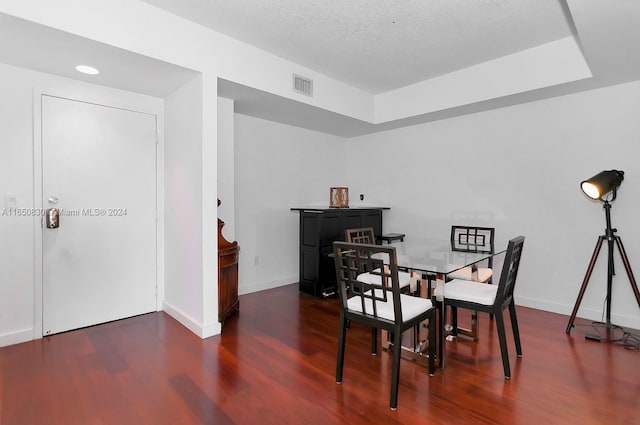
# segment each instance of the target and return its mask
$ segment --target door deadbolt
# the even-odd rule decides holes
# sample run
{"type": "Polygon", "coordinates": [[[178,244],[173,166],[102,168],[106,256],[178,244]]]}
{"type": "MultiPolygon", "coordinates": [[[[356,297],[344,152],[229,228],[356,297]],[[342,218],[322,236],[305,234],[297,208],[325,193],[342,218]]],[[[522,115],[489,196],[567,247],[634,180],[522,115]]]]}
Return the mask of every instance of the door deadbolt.
{"type": "Polygon", "coordinates": [[[53,229],[55,229],[59,227],[59,210],[56,208],[50,208],[46,210],[45,219],[46,228],[53,229]]]}

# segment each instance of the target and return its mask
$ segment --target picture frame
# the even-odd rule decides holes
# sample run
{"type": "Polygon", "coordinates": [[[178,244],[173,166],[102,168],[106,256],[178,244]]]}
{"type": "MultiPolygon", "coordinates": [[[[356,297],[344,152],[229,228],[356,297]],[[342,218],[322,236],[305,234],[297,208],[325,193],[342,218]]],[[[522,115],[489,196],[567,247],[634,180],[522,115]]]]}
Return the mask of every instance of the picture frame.
{"type": "Polygon", "coordinates": [[[349,189],[346,187],[330,187],[330,208],[349,208],[349,189]]]}

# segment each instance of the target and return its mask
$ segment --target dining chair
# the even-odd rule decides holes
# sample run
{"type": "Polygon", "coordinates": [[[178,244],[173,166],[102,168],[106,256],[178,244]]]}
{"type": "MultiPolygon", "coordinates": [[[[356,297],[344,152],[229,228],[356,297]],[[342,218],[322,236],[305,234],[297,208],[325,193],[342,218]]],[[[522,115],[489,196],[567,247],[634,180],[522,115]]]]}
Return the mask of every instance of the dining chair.
{"type": "Polygon", "coordinates": [[[376,244],[376,241],[374,233],[373,227],[367,227],[363,228],[350,228],[345,230],[345,241],[350,243],[371,244],[376,244]]]}
{"type": "Polygon", "coordinates": [[[423,322],[428,321],[428,372],[432,377],[435,372],[435,328],[436,308],[429,299],[407,295],[401,292],[399,283],[396,247],[371,244],[358,244],[335,241],[333,245],[337,283],[340,300],[340,325],[337,355],[336,380],[338,384],[342,384],[346,339],[349,322],[358,322],[371,327],[371,353],[377,355],[378,345],[377,338],[378,330],[386,330],[392,337],[392,374],[390,396],[390,409],[397,409],[402,343],[402,335],[405,330],[413,328],[423,322]],[[377,277],[377,281],[363,282],[356,278],[366,271],[377,277]]]}
{"type": "MultiPolygon", "coordinates": [[[[493,254],[495,250],[494,243],[495,229],[491,227],[484,227],[460,225],[452,225],[450,236],[452,250],[460,252],[485,253],[493,254]]],[[[493,271],[493,256],[487,260],[487,267],[479,267],[476,265],[464,267],[447,275],[446,280],[460,279],[485,283],[492,283],[493,271]]],[[[471,330],[462,329],[458,327],[458,318],[456,309],[452,309],[452,327],[455,334],[462,334],[476,341],[478,337],[478,315],[476,311],[471,312],[471,330]]]]}
{"type": "Polygon", "coordinates": [[[505,378],[510,379],[510,369],[503,312],[507,307],[509,311],[516,349],[517,356],[521,358],[522,352],[513,293],[515,287],[525,236],[519,236],[509,240],[498,285],[493,285],[457,279],[447,282],[444,286],[444,298],[442,292],[442,287],[436,288],[436,296],[444,300],[440,305],[444,309],[448,306],[493,314],[495,318],[505,378]]]}
{"type": "MultiPolygon", "coordinates": [[[[349,243],[368,244],[376,244],[376,241],[373,228],[371,227],[364,228],[353,228],[345,230],[345,241],[349,243]]],[[[398,273],[400,288],[404,290],[408,287],[411,292],[417,291],[417,283],[415,288],[411,288],[412,276],[410,272],[404,271],[399,271],[398,273]]],[[[358,280],[366,283],[379,280],[378,277],[370,272],[365,272],[358,276],[358,280]]]]}
{"type": "MultiPolygon", "coordinates": [[[[494,242],[495,228],[487,227],[452,225],[450,235],[452,251],[480,253],[495,253],[494,242]]],[[[492,258],[488,258],[488,267],[481,267],[473,266],[465,267],[449,274],[449,279],[458,279],[471,280],[481,282],[489,282],[493,274],[492,265],[493,267],[492,258]]]]}

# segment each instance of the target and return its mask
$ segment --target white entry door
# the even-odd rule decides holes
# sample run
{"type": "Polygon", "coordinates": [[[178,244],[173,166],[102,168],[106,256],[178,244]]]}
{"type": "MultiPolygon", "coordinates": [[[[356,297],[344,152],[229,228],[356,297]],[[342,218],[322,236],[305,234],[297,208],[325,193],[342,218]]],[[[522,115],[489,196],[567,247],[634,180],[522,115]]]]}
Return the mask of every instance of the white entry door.
{"type": "Polygon", "coordinates": [[[156,116],[107,106],[43,95],[42,100],[42,209],[57,208],[59,212],[59,228],[43,227],[42,246],[43,336],[149,312],[156,309],[156,116]]]}

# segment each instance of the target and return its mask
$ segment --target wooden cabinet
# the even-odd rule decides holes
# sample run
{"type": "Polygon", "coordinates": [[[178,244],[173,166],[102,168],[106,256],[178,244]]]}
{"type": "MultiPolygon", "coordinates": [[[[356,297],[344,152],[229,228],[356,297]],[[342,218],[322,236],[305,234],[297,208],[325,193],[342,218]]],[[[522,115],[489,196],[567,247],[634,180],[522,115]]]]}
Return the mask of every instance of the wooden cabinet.
{"type": "MultiPolygon", "coordinates": [[[[226,240],[222,234],[222,229],[225,223],[218,217],[218,321],[223,324],[226,318],[235,311],[239,309],[238,286],[238,265],[239,247],[237,241],[230,242],[226,240]]],[[[217,204],[220,205],[220,199],[217,204]]]]}
{"type": "Polygon", "coordinates": [[[354,208],[334,209],[312,208],[292,208],[293,211],[299,211],[300,217],[299,234],[299,285],[300,291],[317,297],[333,296],[336,292],[336,279],[333,259],[329,255],[333,249],[332,242],[338,240],[344,240],[345,230],[349,228],[372,227],[376,236],[382,235],[382,211],[389,208],[354,208]]]}

